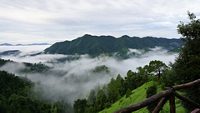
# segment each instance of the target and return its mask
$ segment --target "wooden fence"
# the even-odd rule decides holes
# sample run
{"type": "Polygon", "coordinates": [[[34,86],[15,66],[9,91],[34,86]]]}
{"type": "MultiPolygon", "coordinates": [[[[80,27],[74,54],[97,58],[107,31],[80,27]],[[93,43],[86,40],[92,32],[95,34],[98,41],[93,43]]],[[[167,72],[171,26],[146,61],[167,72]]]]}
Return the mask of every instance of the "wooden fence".
{"type": "Polygon", "coordinates": [[[119,110],[114,113],[131,113],[147,106],[155,102],[159,101],[157,105],[154,109],[152,113],[159,113],[162,108],[166,102],[168,100],[169,100],[170,108],[170,113],[174,113],[176,112],[175,107],[175,97],[177,97],[179,99],[188,103],[196,108],[200,108],[200,105],[189,99],[177,93],[176,90],[184,89],[193,87],[194,86],[200,85],[200,79],[197,79],[197,80],[187,83],[179,85],[174,86],[169,88],[167,88],[167,90],[161,92],[148,98],[142,102],[135,104],[125,108],[119,110]]]}

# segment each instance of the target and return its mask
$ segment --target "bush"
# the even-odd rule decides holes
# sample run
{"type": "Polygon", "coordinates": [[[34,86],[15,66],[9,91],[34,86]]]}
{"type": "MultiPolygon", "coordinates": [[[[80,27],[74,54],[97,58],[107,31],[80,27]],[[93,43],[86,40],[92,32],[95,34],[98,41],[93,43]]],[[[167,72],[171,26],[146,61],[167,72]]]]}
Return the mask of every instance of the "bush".
{"type": "Polygon", "coordinates": [[[126,92],[126,98],[130,96],[132,93],[132,92],[129,88],[126,92]]]}
{"type": "MultiPolygon", "coordinates": [[[[147,98],[152,96],[156,94],[157,92],[157,88],[154,84],[153,86],[150,86],[147,90],[146,92],[147,98]]],[[[147,109],[150,111],[148,112],[152,112],[156,106],[158,102],[154,102],[156,103],[153,103],[147,106],[147,109]]]]}

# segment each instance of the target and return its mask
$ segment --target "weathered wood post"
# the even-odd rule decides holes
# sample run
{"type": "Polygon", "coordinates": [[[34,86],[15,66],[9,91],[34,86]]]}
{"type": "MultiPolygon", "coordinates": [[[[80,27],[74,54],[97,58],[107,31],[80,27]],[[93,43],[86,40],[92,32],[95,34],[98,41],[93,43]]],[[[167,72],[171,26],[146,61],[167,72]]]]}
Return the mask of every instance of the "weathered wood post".
{"type": "Polygon", "coordinates": [[[169,97],[170,111],[170,113],[176,113],[175,102],[175,90],[172,86],[172,88],[168,88],[168,90],[171,90],[171,95],[170,93],[169,97]]]}
{"type": "Polygon", "coordinates": [[[159,102],[155,108],[154,109],[152,113],[159,113],[162,108],[166,102],[167,100],[166,96],[165,98],[164,96],[159,102]]]}
{"type": "Polygon", "coordinates": [[[171,94],[169,99],[170,107],[170,113],[176,113],[175,104],[175,97],[173,93],[172,96],[171,94]]]}

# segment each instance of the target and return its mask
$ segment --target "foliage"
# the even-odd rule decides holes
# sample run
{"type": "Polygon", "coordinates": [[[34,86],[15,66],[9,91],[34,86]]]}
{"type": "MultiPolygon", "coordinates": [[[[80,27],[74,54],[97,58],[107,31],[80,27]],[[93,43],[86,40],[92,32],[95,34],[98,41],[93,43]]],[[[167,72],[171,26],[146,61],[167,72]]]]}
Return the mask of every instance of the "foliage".
{"type": "Polygon", "coordinates": [[[91,71],[95,73],[104,72],[109,73],[110,72],[109,68],[105,65],[102,65],[95,67],[95,69],[91,71]]]}
{"type": "Polygon", "coordinates": [[[200,19],[195,19],[195,15],[190,13],[189,12],[190,23],[186,24],[182,23],[179,25],[178,26],[178,31],[183,37],[184,43],[185,43],[178,58],[175,63],[174,68],[176,72],[179,77],[181,83],[186,82],[200,78],[200,74],[199,76],[200,70],[200,33],[200,19]]]}
{"type": "Polygon", "coordinates": [[[166,66],[167,65],[162,62],[157,60],[153,60],[155,61],[151,61],[149,64],[149,67],[148,68],[149,72],[154,74],[157,75],[160,79],[161,74],[165,71],[166,71],[168,67],[166,66]]]}
{"type": "Polygon", "coordinates": [[[18,77],[12,74],[10,74],[4,71],[0,71],[0,112],[3,113],[65,113],[64,108],[61,107],[61,104],[46,102],[47,101],[42,101],[38,99],[33,97],[31,93],[31,88],[32,88],[34,84],[27,80],[28,79],[18,77]]]}
{"type": "Polygon", "coordinates": [[[126,92],[126,97],[129,97],[132,93],[132,92],[129,88],[126,92]]]}
{"type": "MultiPolygon", "coordinates": [[[[157,92],[157,87],[155,85],[148,87],[148,88],[146,92],[147,98],[152,96],[156,94],[157,92]]],[[[157,104],[157,102],[156,102],[154,103],[153,103],[147,106],[147,110],[148,109],[150,113],[153,111],[157,104]]]]}
{"type": "MultiPolygon", "coordinates": [[[[182,48],[178,58],[173,66],[176,76],[174,82],[179,84],[189,82],[200,78],[200,37],[200,19],[196,19],[196,16],[192,13],[188,13],[190,21],[191,22],[184,24],[186,23],[181,22],[178,26],[178,33],[182,35],[182,38],[184,42],[184,46],[182,48]]],[[[200,101],[200,86],[199,86],[191,88],[187,92],[187,96],[191,97],[189,98],[199,103],[200,101]]],[[[191,108],[193,107],[189,106],[187,107],[193,109],[191,108]]]]}
{"type": "Polygon", "coordinates": [[[138,67],[137,69],[139,74],[145,76],[158,76],[158,78],[160,78],[162,74],[168,70],[169,68],[166,64],[160,61],[156,60],[152,61],[149,61],[151,62],[147,65],[146,65],[142,68],[143,67],[138,67]]]}
{"type": "Polygon", "coordinates": [[[44,64],[43,65],[40,61],[40,63],[33,63],[35,64],[29,63],[24,63],[26,67],[26,69],[22,70],[23,73],[27,72],[31,73],[29,72],[33,73],[35,72],[38,73],[42,73],[48,71],[50,67],[49,67],[44,64]]]}
{"type": "Polygon", "coordinates": [[[106,106],[107,101],[107,97],[103,89],[101,89],[97,92],[96,101],[96,106],[95,104],[97,111],[99,111],[106,107],[105,104],[106,106]]]}
{"type": "Polygon", "coordinates": [[[84,99],[79,99],[75,101],[74,108],[75,109],[74,112],[77,113],[84,113],[85,112],[85,108],[87,104],[87,101],[84,99]]]}
{"type": "Polygon", "coordinates": [[[23,89],[24,91],[27,87],[30,88],[31,86],[31,82],[24,79],[20,79],[20,78],[11,74],[8,74],[8,73],[4,71],[0,71],[0,94],[4,96],[7,100],[12,94],[19,94],[25,96],[26,96],[28,92],[23,92],[23,89]]]}
{"type": "Polygon", "coordinates": [[[8,60],[5,60],[0,58],[0,67],[4,65],[9,62],[13,62],[12,61],[8,60]]]}

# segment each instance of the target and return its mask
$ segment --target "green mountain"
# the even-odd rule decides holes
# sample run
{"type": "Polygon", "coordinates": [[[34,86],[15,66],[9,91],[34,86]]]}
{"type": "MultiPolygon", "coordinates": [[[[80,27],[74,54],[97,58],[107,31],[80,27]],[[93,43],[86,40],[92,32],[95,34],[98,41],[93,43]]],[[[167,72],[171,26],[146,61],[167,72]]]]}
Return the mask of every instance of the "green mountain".
{"type": "Polygon", "coordinates": [[[171,51],[181,47],[182,43],[183,42],[179,39],[155,38],[157,37],[145,37],[141,38],[137,37],[130,37],[126,35],[122,36],[123,37],[116,38],[112,36],[94,36],[86,34],[86,35],[83,36],[78,38],[71,41],[58,42],[54,44],[50,47],[46,49],[45,48],[45,53],[54,54],[61,54],[72,55],[76,54],[83,55],[81,54],[97,55],[105,53],[107,54],[111,54],[117,52],[123,53],[124,52],[128,50],[129,48],[134,49],[145,49],[157,47],[162,47],[165,49],[171,50],[171,51]]]}

